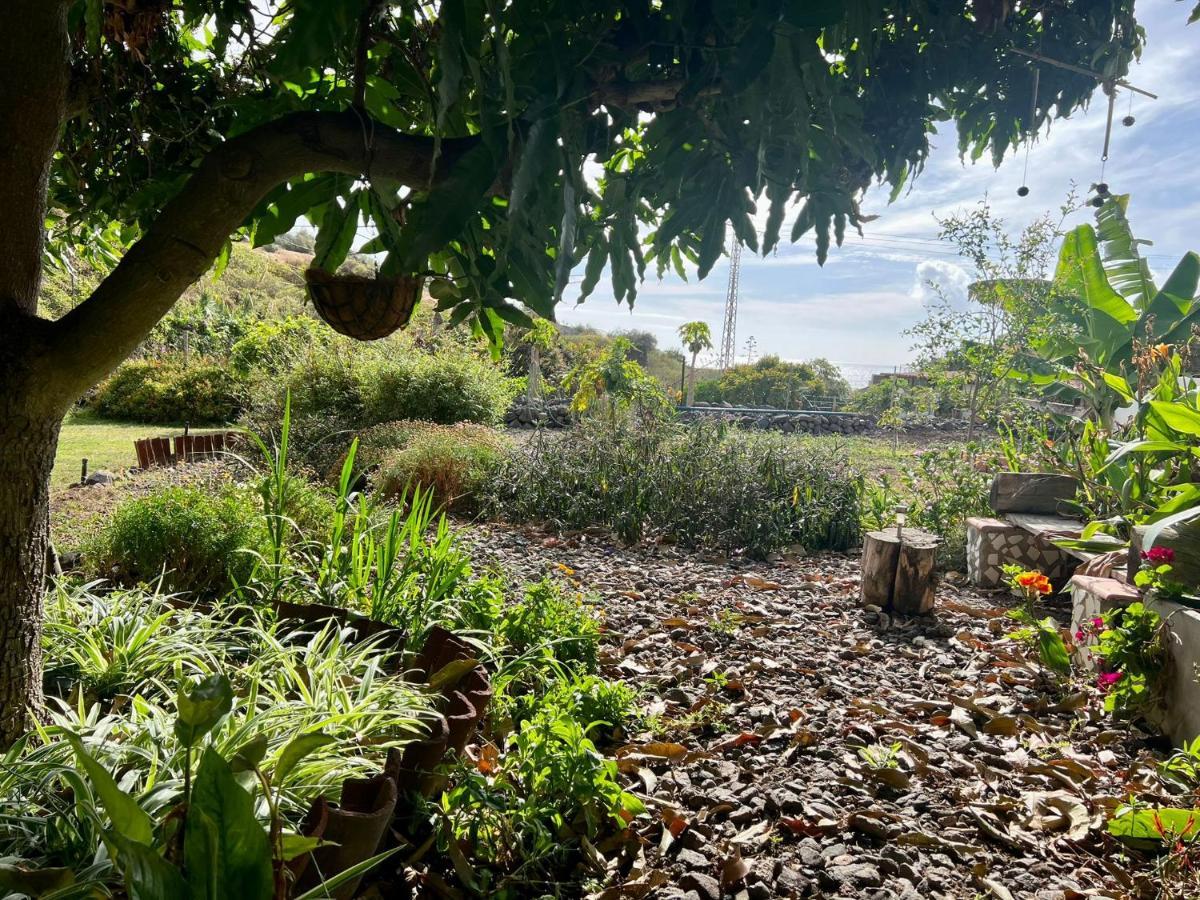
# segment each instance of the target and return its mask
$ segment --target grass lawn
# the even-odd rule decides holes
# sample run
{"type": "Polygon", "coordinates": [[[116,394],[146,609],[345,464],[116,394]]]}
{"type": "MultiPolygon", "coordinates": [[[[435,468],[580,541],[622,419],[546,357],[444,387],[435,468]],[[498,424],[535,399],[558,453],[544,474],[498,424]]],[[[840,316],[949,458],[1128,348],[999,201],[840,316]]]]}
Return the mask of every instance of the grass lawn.
{"type": "MultiPolygon", "coordinates": [[[[77,481],[80,473],[81,459],[87,457],[89,471],[104,469],[112,471],[127,469],[137,464],[134,445],[136,439],[154,436],[172,436],[182,432],[182,426],[160,425],[120,422],[101,419],[82,413],[73,413],[67,417],[61,431],[52,477],[52,489],[60,489],[77,481]]],[[[193,429],[198,434],[206,429],[193,429]]]]}

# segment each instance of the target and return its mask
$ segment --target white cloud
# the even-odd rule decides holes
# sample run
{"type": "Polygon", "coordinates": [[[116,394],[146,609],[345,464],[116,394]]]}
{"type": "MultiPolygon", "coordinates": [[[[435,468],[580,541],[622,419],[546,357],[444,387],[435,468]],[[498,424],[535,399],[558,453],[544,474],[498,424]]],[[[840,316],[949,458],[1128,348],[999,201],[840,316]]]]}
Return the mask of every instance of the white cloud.
{"type": "Polygon", "coordinates": [[[972,278],[965,268],[955,263],[942,260],[927,260],[916,265],[914,281],[910,294],[925,307],[939,299],[945,300],[953,309],[964,309],[968,302],[968,291],[972,278]]]}

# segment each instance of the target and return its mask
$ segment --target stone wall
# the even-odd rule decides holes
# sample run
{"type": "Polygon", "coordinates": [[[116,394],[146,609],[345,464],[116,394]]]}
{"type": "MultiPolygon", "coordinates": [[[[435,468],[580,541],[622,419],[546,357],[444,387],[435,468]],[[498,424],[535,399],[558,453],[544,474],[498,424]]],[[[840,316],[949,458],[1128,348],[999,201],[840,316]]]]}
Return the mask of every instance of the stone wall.
{"type": "Polygon", "coordinates": [[[716,420],[734,424],[744,428],[781,431],[785,433],[828,434],[863,434],[873,429],[874,421],[869,416],[845,413],[833,413],[829,414],[813,411],[730,410],[726,412],[699,412],[694,409],[684,409],[677,412],[681,421],[716,420]]]}

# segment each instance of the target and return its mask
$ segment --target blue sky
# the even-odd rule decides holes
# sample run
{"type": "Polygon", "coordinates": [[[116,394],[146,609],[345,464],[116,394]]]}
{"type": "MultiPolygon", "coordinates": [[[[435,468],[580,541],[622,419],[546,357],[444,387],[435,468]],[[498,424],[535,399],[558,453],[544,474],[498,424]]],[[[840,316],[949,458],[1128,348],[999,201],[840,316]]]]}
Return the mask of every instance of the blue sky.
{"type": "MultiPolygon", "coordinates": [[[[1098,179],[1106,109],[1105,98],[1098,90],[1089,109],[1052,125],[1030,149],[1027,198],[1017,198],[1024,162],[1023,150],[995,170],[988,162],[960,163],[952,127],[936,137],[929,162],[910,192],[888,206],[886,186],[868,192],[862,209],[881,218],[865,226],[865,238],[850,232],[842,249],[833,248],[825,267],[817,267],[811,243],[785,244],[770,258],[743,253],[737,341],[739,357],[748,336],[755,336],[758,354],[770,353],[797,360],[823,356],[844,366],[854,382],[870,369],[885,370],[912,360],[911,341],[902,332],[922,318],[930,280],[938,281],[952,295],[963,290],[971,278],[950,246],[937,243],[935,218],[972,206],[987,196],[995,210],[1015,231],[1046,210],[1058,210],[1074,180],[1083,192],[1098,179]]],[[[1147,45],[1128,81],[1159,95],[1159,99],[1133,98],[1134,127],[1115,125],[1105,179],[1115,193],[1131,193],[1130,217],[1136,233],[1154,243],[1146,252],[1156,274],[1163,277],[1186,250],[1200,248],[1200,180],[1196,178],[1200,127],[1200,24],[1185,26],[1192,5],[1168,0],[1140,0],[1136,15],[1147,31],[1147,45]]],[[[703,282],[649,276],[640,289],[633,311],[616,303],[605,279],[583,306],[576,306],[578,287],[569,288],[557,313],[561,323],[585,323],[607,330],[635,328],[655,333],[661,346],[676,346],[675,330],[685,321],[705,319],[719,340],[726,291],[727,265],[723,260],[703,282]]],[[[1129,96],[1122,92],[1115,115],[1125,116],[1129,96]]],[[[1088,209],[1068,219],[1069,226],[1090,219],[1088,209]]]]}

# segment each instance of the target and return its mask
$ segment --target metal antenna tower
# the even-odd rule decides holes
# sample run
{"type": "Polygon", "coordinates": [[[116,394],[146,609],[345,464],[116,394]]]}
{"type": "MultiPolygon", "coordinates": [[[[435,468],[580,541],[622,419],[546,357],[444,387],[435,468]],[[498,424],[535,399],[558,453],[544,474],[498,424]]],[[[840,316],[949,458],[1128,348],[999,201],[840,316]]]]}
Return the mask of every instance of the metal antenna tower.
{"type": "Polygon", "coordinates": [[[735,365],[735,347],[737,310],[738,302],[741,246],[735,233],[733,234],[729,269],[727,295],[719,358],[719,368],[723,371],[735,365]]]}

